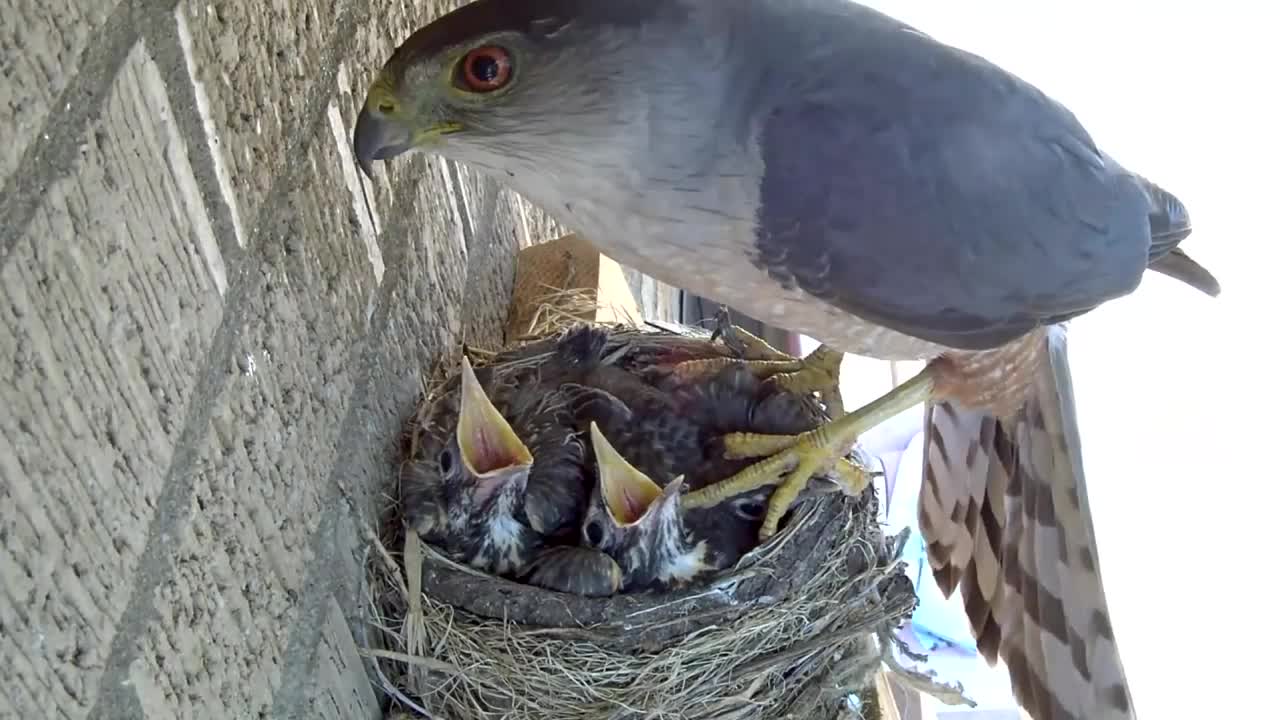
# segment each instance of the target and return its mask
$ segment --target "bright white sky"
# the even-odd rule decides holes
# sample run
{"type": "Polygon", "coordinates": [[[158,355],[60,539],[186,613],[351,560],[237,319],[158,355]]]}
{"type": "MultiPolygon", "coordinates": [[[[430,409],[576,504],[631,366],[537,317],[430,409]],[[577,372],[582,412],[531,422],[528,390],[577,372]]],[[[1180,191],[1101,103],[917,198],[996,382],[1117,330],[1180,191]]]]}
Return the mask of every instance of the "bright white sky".
{"type": "Polygon", "coordinates": [[[1070,349],[1091,499],[1108,597],[1141,718],[1274,718],[1276,683],[1264,667],[1276,664],[1276,635],[1267,608],[1280,608],[1273,582],[1274,545],[1262,542],[1266,523],[1280,524],[1280,516],[1262,517],[1275,506],[1280,470],[1264,453],[1280,446],[1270,427],[1277,422],[1273,335],[1277,332],[1280,190],[1277,186],[1280,68],[1275,10],[1269,3],[1228,0],[1210,3],[1143,0],[866,0],[870,4],[947,42],[977,53],[1023,77],[1071,108],[1107,153],[1178,195],[1189,207],[1195,230],[1183,248],[1217,275],[1225,290],[1216,301],[1162,276],[1150,276],[1136,294],[1103,307],[1070,325],[1070,349]]]}

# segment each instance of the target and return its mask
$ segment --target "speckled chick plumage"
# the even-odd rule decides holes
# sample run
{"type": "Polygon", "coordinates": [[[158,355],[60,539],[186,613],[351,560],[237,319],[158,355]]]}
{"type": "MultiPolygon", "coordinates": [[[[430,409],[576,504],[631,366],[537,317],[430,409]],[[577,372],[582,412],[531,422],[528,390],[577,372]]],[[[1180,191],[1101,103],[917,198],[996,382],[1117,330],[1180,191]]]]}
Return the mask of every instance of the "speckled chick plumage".
{"type": "Polygon", "coordinates": [[[564,398],[556,392],[561,380],[556,363],[520,364],[511,356],[475,371],[486,393],[534,458],[525,479],[515,478],[487,490],[461,461],[456,433],[459,419],[461,377],[453,376],[440,388],[418,432],[418,452],[401,470],[400,497],[406,525],[459,561],[487,572],[519,578],[539,550],[557,537],[577,532],[588,492],[583,469],[584,453],[564,398]]]}
{"type": "Polygon", "coordinates": [[[751,461],[725,458],[721,436],[731,432],[796,433],[812,429],[827,419],[817,399],[769,386],[738,364],[702,373],[683,372],[680,364],[690,360],[736,357],[732,349],[707,337],[582,325],[557,335],[499,354],[473,372],[486,394],[534,458],[525,480],[515,477],[488,489],[457,459],[461,372],[438,387],[416,432],[416,453],[401,467],[400,496],[405,525],[458,561],[482,570],[559,591],[590,595],[669,588],[731,565],[755,546],[769,489],[750,491],[709,508],[682,509],[678,495],[732,475],[751,461]],[[640,528],[621,529],[609,516],[598,491],[598,470],[587,431],[594,421],[628,461],[663,488],[678,476],[685,480],[660,517],[640,528]],[[586,529],[594,520],[611,529],[607,543],[586,529]]]}
{"type": "MultiPolygon", "coordinates": [[[[683,480],[678,492],[661,496],[654,501],[664,505],[652,520],[625,527],[610,515],[598,483],[593,488],[583,529],[583,544],[598,547],[614,558],[622,569],[624,590],[662,589],[691,581],[704,574],[732,566],[742,555],[755,547],[770,488],[746,492],[709,508],[681,508],[679,493],[696,490],[729,477],[750,464],[749,460],[724,458],[723,436],[730,433],[795,434],[814,429],[828,419],[813,396],[795,394],[761,380],[739,363],[699,374],[681,372],[684,361],[734,357],[726,346],[706,339],[673,335],[612,335],[602,328],[582,327],[565,336],[566,353],[579,357],[580,381],[574,388],[566,388],[579,427],[595,423],[614,450],[635,468],[665,490],[677,477],[683,480]]],[[[587,467],[599,473],[599,460],[587,441],[587,467]]]]}

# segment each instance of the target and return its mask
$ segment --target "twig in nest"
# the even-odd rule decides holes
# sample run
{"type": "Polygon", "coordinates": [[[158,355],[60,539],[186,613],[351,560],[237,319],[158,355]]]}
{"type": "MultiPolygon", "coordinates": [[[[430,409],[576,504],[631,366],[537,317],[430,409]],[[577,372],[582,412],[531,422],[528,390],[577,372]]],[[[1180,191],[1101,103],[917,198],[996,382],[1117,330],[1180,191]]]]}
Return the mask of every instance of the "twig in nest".
{"type": "Polygon", "coordinates": [[[394,579],[396,589],[403,595],[407,596],[408,590],[401,578],[398,565],[393,557],[378,538],[371,527],[362,522],[362,533],[367,541],[376,551],[379,558],[382,562],[387,575],[394,579]]]}
{"type": "Polygon", "coordinates": [[[557,332],[565,327],[582,321],[583,315],[594,314],[598,307],[596,290],[588,288],[574,288],[568,284],[564,289],[542,284],[549,292],[534,298],[531,304],[536,303],[536,309],[521,339],[538,338],[557,332]]]}
{"type": "MultiPolygon", "coordinates": [[[[368,652],[383,652],[369,648],[369,639],[365,628],[353,628],[360,653],[373,660],[370,664],[377,676],[379,687],[403,706],[415,711],[418,717],[435,720],[435,716],[428,710],[407,696],[386,674],[377,657],[371,656],[368,652]]],[[[369,538],[369,543],[386,565],[385,576],[393,578],[402,595],[406,593],[396,563],[380,540],[372,533],[372,529],[366,528],[369,538]]],[[[371,577],[367,575],[362,585],[363,592],[368,596],[370,613],[369,626],[378,629],[389,635],[395,634],[386,624],[384,617],[380,612],[371,577]]],[[[414,716],[402,710],[390,717],[407,720],[414,716]]],[[[366,560],[371,553],[366,552],[366,560]]]]}
{"type": "Polygon", "coordinates": [[[464,672],[459,668],[449,663],[443,662],[416,654],[368,648],[361,648],[359,651],[362,656],[373,658],[381,658],[399,661],[407,664],[426,668],[431,671],[454,675],[460,675],[464,672]]]}
{"type": "MultiPolygon", "coordinates": [[[[882,628],[878,633],[882,651],[882,657],[886,665],[905,682],[915,689],[931,696],[948,705],[964,705],[975,708],[977,703],[965,695],[962,683],[958,682],[951,684],[935,679],[936,672],[930,669],[927,674],[903,666],[894,654],[892,649],[901,641],[896,638],[886,629],[882,628]]],[[[921,657],[913,653],[909,655],[913,660],[921,657]]]]}
{"type": "Polygon", "coordinates": [[[498,355],[500,351],[464,344],[462,350],[463,354],[474,363],[490,359],[498,355]]]}
{"type": "Polygon", "coordinates": [[[918,662],[926,662],[928,658],[927,654],[914,652],[909,647],[906,642],[893,633],[883,631],[880,637],[882,643],[886,636],[898,650],[901,653],[909,659],[918,662]]]}
{"type": "Polygon", "coordinates": [[[421,542],[416,532],[408,530],[405,534],[404,553],[404,562],[407,579],[406,597],[408,609],[406,613],[404,633],[406,650],[412,654],[421,654],[426,648],[426,629],[422,606],[422,561],[421,542]]]}
{"type": "Polygon", "coordinates": [[[901,559],[911,535],[911,528],[904,528],[896,535],[888,537],[885,542],[889,562],[896,562],[901,559]]]}
{"type": "MultiPolygon", "coordinates": [[[[380,665],[375,662],[374,667],[383,690],[405,706],[418,713],[418,717],[435,720],[435,715],[408,697],[387,678],[380,665]]],[[[390,716],[394,720],[407,720],[414,717],[403,711],[390,716]]]]}

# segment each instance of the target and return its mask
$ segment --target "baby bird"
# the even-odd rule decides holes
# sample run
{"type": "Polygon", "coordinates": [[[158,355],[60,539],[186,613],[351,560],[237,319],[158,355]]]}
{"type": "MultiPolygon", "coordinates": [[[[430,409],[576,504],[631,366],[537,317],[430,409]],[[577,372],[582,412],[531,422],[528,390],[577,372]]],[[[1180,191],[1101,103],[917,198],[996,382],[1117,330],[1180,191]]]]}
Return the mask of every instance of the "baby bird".
{"type": "Polygon", "coordinates": [[[599,328],[584,327],[567,334],[562,345],[568,355],[576,350],[581,385],[565,393],[573,398],[573,412],[580,425],[588,425],[597,478],[583,527],[583,544],[607,552],[621,566],[624,591],[682,585],[705,573],[730,567],[756,546],[771,488],[761,488],[728,498],[710,507],[683,507],[681,491],[699,489],[750,465],[750,460],[727,457],[722,437],[728,433],[797,433],[817,427],[826,419],[814,400],[758,378],[744,363],[728,363],[701,373],[683,372],[689,360],[724,357],[724,347],[702,340],[663,336],[617,338],[599,328]]]}
{"type": "Polygon", "coordinates": [[[699,537],[686,528],[679,501],[684,478],[676,477],[662,487],[632,465],[607,441],[596,423],[590,424],[590,436],[597,469],[597,481],[583,526],[583,542],[587,547],[596,548],[616,561],[621,573],[621,590],[625,592],[679,586],[714,568],[710,561],[708,545],[712,537],[699,537]]]}
{"type": "Polygon", "coordinates": [[[517,578],[524,574],[537,553],[554,538],[577,533],[589,490],[583,469],[583,451],[565,402],[556,392],[560,379],[555,376],[555,365],[496,363],[476,371],[464,357],[460,374],[446,384],[420,429],[418,452],[401,470],[400,495],[405,525],[458,561],[487,572],[517,578]]]}
{"type": "Polygon", "coordinates": [[[707,339],[583,325],[548,339],[503,352],[478,370],[464,358],[460,372],[446,383],[418,429],[417,450],[401,471],[400,495],[405,525],[458,561],[491,573],[554,590],[591,596],[678,586],[705,573],[730,567],[756,546],[773,487],[764,486],[693,507],[682,493],[701,489],[750,465],[750,459],[737,457],[725,439],[737,433],[796,434],[818,427],[827,418],[815,400],[760,377],[726,346],[707,339]]]}

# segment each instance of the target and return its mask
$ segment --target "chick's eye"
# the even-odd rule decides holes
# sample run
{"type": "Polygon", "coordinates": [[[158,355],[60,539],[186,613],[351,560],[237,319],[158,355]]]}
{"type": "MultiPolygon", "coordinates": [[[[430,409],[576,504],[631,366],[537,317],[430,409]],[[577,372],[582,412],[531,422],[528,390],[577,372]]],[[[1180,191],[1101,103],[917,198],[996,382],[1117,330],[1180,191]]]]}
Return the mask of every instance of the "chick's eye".
{"type": "Polygon", "coordinates": [[[592,520],[585,526],[585,533],[587,542],[590,546],[597,547],[603,542],[603,529],[598,521],[592,520]]]}
{"type": "Polygon", "coordinates": [[[453,453],[448,449],[443,449],[438,458],[439,465],[441,472],[446,474],[450,472],[453,466],[453,453]]]}
{"type": "Polygon", "coordinates": [[[512,67],[510,53],[500,46],[484,46],[468,51],[459,64],[455,84],[464,89],[479,93],[492,92],[505,86],[510,80],[512,67]]]}

